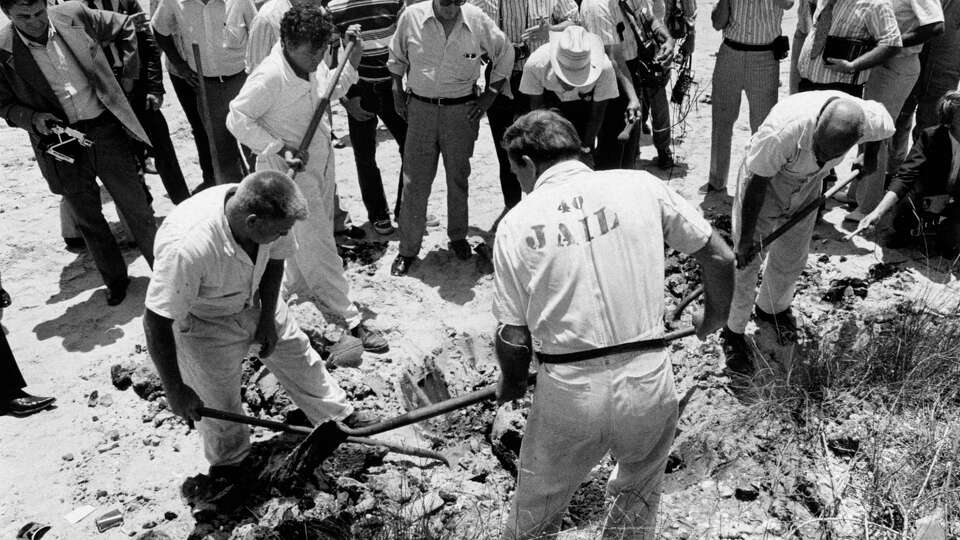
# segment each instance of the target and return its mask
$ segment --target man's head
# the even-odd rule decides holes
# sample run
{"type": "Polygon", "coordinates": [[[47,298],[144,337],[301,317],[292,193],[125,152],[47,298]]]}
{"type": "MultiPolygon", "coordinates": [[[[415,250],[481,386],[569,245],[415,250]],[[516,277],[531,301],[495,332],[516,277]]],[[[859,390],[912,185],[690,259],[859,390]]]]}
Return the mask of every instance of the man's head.
{"type": "Polygon", "coordinates": [[[456,19],[460,14],[461,6],[466,3],[466,0],[432,0],[434,13],[441,21],[451,21],[456,19]]]}
{"type": "Polygon", "coordinates": [[[45,0],[0,0],[0,8],[9,19],[15,28],[25,35],[33,39],[44,40],[48,31],[49,25],[47,14],[47,4],[45,0]]]}
{"type": "Polygon", "coordinates": [[[814,152],[818,161],[822,163],[835,159],[843,155],[859,142],[862,135],[862,128],[864,121],[864,113],[860,106],[853,100],[844,98],[838,98],[827,103],[820,113],[816,126],[813,141],[814,152]]]}
{"type": "Polygon", "coordinates": [[[960,140],[960,91],[953,90],[946,93],[940,100],[938,104],[938,110],[939,124],[947,126],[954,138],[960,140]]]}
{"type": "Polygon", "coordinates": [[[559,162],[579,158],[580,154],[581,142],[574,126],[567,120],[555,112],[547,110],[536,110],[520,117],[506,130],[501,143],[508,155],[512,171],[517,177],[524,192],[528,193],[532,191],[537,179],[546,169],[559,162]]]}
{"type": "Polygon", "coordinates": [[[242,180],[233,196],[228,202],[228,217],[235,234],[258,244],[270,243],[287,234],[296,221],[308,218],[308,204],[298,186],[285,174],[275,171],[258,171],[249,175],[242,180]]]}
{"type": "Polygon", "coordinates": [[[289,59],[293,62],[298,69],[308,73],[314,72],[326,55],[328,47],[336,32],[332,19],[328,11],[316,4],[307,4],[292,6],[284,15],[281,21],[280,32],[282,46],[289,59]]]}

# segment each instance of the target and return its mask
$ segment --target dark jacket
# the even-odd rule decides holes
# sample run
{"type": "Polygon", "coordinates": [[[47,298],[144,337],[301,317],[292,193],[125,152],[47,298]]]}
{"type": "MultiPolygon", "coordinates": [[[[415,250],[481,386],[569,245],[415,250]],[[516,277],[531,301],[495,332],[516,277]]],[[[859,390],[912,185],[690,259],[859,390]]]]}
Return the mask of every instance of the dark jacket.
{"type": "MultiPolygon", "coordinates": [[[[940,126],[923,129],[887,190],[895,192],[900,200],[909,195],[920,197],[941,194],[947,194],[952,156],[952,148],[948,126],[940,126]]],[[[958,182],[950,194],[956,199],[960,200],[960,182],[958,182]]]]}
{"type": "MultiPolygon", "coordinates": [[[[161,52],[155,41],[149,22],[149,17],[146,17],[142,25],[136,29],[140,68],[139,77],[135,84],[134,94],[155,94],[160,95],[164,94],[162,75],[162,67],[161,52]]],[[[104,11],[111,11],[128,16],[133,16],[144,12],[137,0],[100,0],[104,11]]]]}
{"type": "MultiPolygon", "coordinates": [[[[139,62],[137,52],[137,40],[133,22],[123,15],[109,12],[89,9],[79,2],[69,2],[65,4],[48,8],[48,18],[89,79],[100,101],[121,123],[132,136],[149,145],[149,140],[130,106],[114,73],[103,52],[103,47],[111,43],[115,45],[123,61],[122,77],[135,80],[139,74],[139,62]]],[[[40,152],[38,146],[40,138],[33,128],[31,120],[35,112],[47,112],[66,118],[64,112],[45,77],[16,30],[9,23],[0,29],[0,116],[10,125],[28,130],[36,154],[40,152]]]]}

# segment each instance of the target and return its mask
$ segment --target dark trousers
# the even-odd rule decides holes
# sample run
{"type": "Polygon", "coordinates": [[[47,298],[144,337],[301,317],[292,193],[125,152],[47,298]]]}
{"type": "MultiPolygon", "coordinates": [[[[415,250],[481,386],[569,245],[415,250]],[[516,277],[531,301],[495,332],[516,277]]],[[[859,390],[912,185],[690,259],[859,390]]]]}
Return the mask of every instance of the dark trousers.
{"type": "Polygon", "coordinates": [[[529,99],[519,91],[519,86],[522,75],[522,71],[513,71],[509,81],[513,99],[506,98],[503,93],[499,94],[487,112],[487,115],[499,165],[500,181],[505,207],[512,208],[521,200],[522,192],[519,182],[511,170],[508,156],[505,150],[501,147],[500,143],[507,128],[520,116],[529,111],[529,99]]]}
{"type": "Polygon", "coordinates": [[[226,118],[229,112],[229,104],[238,94],[246,79],[246,74],[242,72],[235,75],[218,80],[212,77],[205,77],[202,82],[206,90],[211,126],[205,124],[208,140],[212,140],[215,153],[213,157],[218,164],[221,177],[216,179],[218,184],[231,183],[237,183],[242,180],[249,164],[253,164],[253,156],[248,150],[244,150],[245,157],[241,157],[241,149],[233,134],[226,128],[226,118]]]}
{"type": "MultiPolygon", "coordinates": [[[[637,125],[631,131],[630,138],[625,142],[618,141],[618,135],[626,127],[625,116],[628,101],[625,90],[618,80],[619,96],[608,102],[605,112],[603,123],[597,138],[596,157],[596,170],[625,169],[635,169],[641,131],[637,125]]],[[[635,84],[635,88],[640,87],[635,84]]]]}
{"type": "Polygon", "coordinates": [[[153,244],[156,231],[156,223],[145,192],[139,180],[133,142],[122,128],[121,124],[107,113],[88,123],[79,123],[74,127],[85,134],[94,144],[89,147],[77,147],[71,152],[76,161],[72,164],[57,160],[45,152],[35,150],[39,167],[54,193],[62,195],[74,217],[81,236],[84,240],[106,285],[113,286],[127,278],[126,263],[103,215],[99,188],[96,182],[98,177],[113,199],[118,211],[125,219],[143,256],[152,267],[153,259],[153,244]]]}
{"type": "Polygon", "coordinates": [[[188,84],[186,80],[171,73],[170,78],[175,93],[189,123],[198,153],[198,160],[202,173],[203,183],[207,185],[214,185],[215,181],[209,143],[203,123],[198,104],[199,99],[196,90],[188,84]]]}
{"type": "Polygon", "coordinates": [[[168,196],[174,204],[178,204],[190,196],[170,135],[168,125],[161,111],[146,109],[146,95],[142,93],[135,93],[131,98],[131,104],[138,119],[151,141],[153,154],[157,170],[168,196]]]}
{"type": "Polygon", "coordinates": [[[26,387],[26,383],[18,367],[15,359],[4,332],[0,328],[0,401],[13,397],[21,390],[26,387]]]}
{"type": "MultiPolygon", "coordinates": [[[[368,120],[360,121],[348,115],[349,133],[357,170],[359,186],[369,221],[389,220],[390,216],[380,171],[376,159],[378,117],[383,122],[398,144],[402,156],[407,130],[407,122],[398,115],[395,109],[392,90],[392,81],[370,82],[361,80],[356,83],[363,109],[376,116],[368,120]]],[[[398,180],[398,186],[394,214],[398,214],[402,191],[403,178],[401,170],[398,180]]]]}
{"type": "Polygon", "coordinates": [[[833,90],[840,91],[859,98],[863,98],[863,85],[844,83],[817,83],[801,77],[798,87],[799,92],[822,90],[833,90]]]}

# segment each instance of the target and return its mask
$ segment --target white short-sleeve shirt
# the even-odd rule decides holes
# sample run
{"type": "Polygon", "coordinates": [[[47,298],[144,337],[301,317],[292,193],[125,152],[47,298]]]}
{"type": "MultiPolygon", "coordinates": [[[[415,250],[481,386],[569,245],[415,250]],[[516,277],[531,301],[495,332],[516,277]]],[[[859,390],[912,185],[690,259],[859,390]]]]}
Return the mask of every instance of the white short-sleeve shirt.
{"type": "Polygon", "coordinates": [[[562,102],[579,101],[586,95],[591,95],[591,100],[597,102],[616,98],[618,94],[616,77],[612,63],[605,55],[600,66],[602,70],[598,79],[590,85],[569,90],[565,89],[555,73],[551,64],[550,43],[543,45],[534,51],[528,58],[524,67],[519,89],[522,93],[530,95],[541,95],[547,90],[555,93],[562,102]]]}

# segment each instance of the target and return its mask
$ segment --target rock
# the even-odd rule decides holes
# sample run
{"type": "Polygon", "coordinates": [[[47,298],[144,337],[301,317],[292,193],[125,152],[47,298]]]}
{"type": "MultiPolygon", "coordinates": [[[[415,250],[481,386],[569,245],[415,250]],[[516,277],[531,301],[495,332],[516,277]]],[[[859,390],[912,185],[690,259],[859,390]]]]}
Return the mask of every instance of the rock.
{"type": "Polygon", "coordinates": [[[391,468],[385,470],[383,473],[369,476],[367,484],[373,490],[380,493],[388,499],[401,503],[409,501],[414,495],[419,493],[419,490],[412,486],[408,475],[403,471],[391,468]]]}
{"type": "Polygon", "coordinates": [[[178,517],[177,514],[171,511],[168,511],[164,512],[164,519],[168,521],[174,520],[178,517]]]}
{"type": "Polygon", "coordinates": [[[153,400],[163,396],[163,390],[161,381],[158,375],[150,365],[144,364],[137,367],[131,375],[134,392],[140,397],[145,400],[153,400]]]}
{"type": "Polygon", "coordinates": [[[104,407],[108,407],[112,406],[113,402],[113,397],[109,394],[103,394],[99,399],[99,405],[104,407]]]}
{"type": "Polygon", "coordinates": [[[446,504],[437,491],[433,491],[417,499],[403,507],[399,513],[404,522],[413,523],[433,513],[446,504]]]}
{"type": "Polygon", "coordinates": [[[75,459],[73,454],[71,453],[67,453],[63,455],[62,456],[62,460],[67,461],[69,462],[74,460],[75,459]]]}
{"type": "Polygon", "coordinates": [[[91,419],[93,422],[97,422],[99,420],[98,416],[94,415],[91,418],[91,419]]]}
{"type": "Polygon", "coordinates": [[[280,536],[270,528],[256,524],[251,523],[237,527],[229,537],[229,540],[281,540],[280,536]]]}
{"type": "MultiPolygon", "coordinates": [[[[159,530],[155,529],[151,529],[137,537],[136,540],[173,540],[170,536],[163,532],[159,530]]],[[[137,533],[131,531],[131,536],[137,533]]]]}
{"type": "Polygon", "coordinates": [[[720,482],[717,489],[718,495],[722,498],[729,498],[733,497],[735,493],[734,489],[724,482],[720,482]]]}
{"type": "Polygon", "coordinates": [[[87,403],[88,407],[94,407],[97,405],[99,398],[99,393],[97,390],[93,390],[88,396],[88,400],[87,403]]]}
{"type": "Polygon", "coordinates": [[[738,501],[748,502],[756,500],[759,496],[759,491],[756,487],[752,485],[748,487],[737,487],[734,491],[734,496],[738,501]]]}
{"type": "Polygon", "coordinates": [[[157,524],[156,522],[151,520],[144,523],[143,522],[142,528],[145,529],[151,529],[155,528],[157,524]]]}
{"type": "Polygon", "coordinates": [[[442,500],[447,503],[454,503],[458,500],[458,496],[454,493],[442,489],[437,492],[442,500]]]}
{"type": "Polygon", "coordinates": [[[96,496],[98,498],[102,498],[107,497],[108,493],[106,490],[102,489],[98,490],[97,489],[96,496]]]}
{"type": "Polygon", "coordinates": [[[122,391],[128,389],[133,383],[131,376],[134,370],[134,366],[116,364],[111,367],[111,381],[115,388],[122,391]]]}
{"type": "Polygon", "coordinates": [[[112,441],[118,441],[120,437],[118,430],[113,429],[115,430],[110,430],[107,434],[107,438],[112,441]]]}
{"type": "Polygon", "coordinates": [[[516,476],[517,472],[517,462],[526,422],[526,418],[523,409],[514,407],[513,403],[507,403],[499,408],[493,423],[490,435],[491,449],[494,455],[511,475],[516,476]]]}
{"type": "Polygon", "coordinates": [[[101,445],[97,447],[97,453],[105,453],[119,447],[119,443],[114,441],[115,442],[106,443],[101,445]]]}

